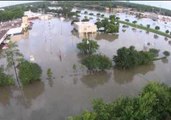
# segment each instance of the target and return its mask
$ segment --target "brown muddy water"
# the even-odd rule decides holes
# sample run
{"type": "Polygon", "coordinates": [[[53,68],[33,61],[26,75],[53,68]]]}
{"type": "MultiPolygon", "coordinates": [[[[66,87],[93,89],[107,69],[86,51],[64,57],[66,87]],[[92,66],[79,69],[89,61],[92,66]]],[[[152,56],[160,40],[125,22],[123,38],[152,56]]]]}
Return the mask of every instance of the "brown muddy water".
{"type": "MultiPolygon", "coordinates": [[[[22,90],[16,87],[8,87],[0,88],[0,120],[64,120],[69,116],[79,114],[85,109],[91,110],[91,100],[97,98],[101,98],[108,102],[112,101],[121,96],[136,96],[142,87],[152,80],[163,82],[171,86],[171,56],[166,60],[159,60],[150,65],[142,66],[130,70],[122,71],[113,69],[103,72],[92,74],[88,73],[85,67],[80,64],[81,55],[79,55],[79,51],[76,47],[77,43],[81,42],[81,38],[78,37],[77,33],[71,32],[74,27],[70,25],[70,21],[64,21],[62,22],[57,18],[49,20],[37,20],[33,21],[33,28],[28,33],[12,39],[16,40],[20,50],[28,60],[30,55],[34,56],[35,62],[39,64],[43,71],[41,82],[36,82],[23,88],[22,90]],[[54,79],[48,81],[46,72],[48,68],[52,69],[54,79]],[[76,69],[72,69],[74,64],[76,65],[76,69]]],[[[160,49],[160,57],[165,49],[171,52],[171,46],[169,43],[170,39],[165,40],[163,36],[154,37],[154,33],[146,33],[145,31],[136,29],[128,28],[122,28],[121,24],[119,33],[116,35],[97,34],[89,37],[97,41],[100,46],[98,53],[104,54],[112,59],[113,55],[116,54],[117,49],[124,46],[128,47],[134,45],[139,50],[146,49],[145,43],[150,43],[150,47],[160,49]],[[121,31],[125,29],[125,32],[121,31]]]]}

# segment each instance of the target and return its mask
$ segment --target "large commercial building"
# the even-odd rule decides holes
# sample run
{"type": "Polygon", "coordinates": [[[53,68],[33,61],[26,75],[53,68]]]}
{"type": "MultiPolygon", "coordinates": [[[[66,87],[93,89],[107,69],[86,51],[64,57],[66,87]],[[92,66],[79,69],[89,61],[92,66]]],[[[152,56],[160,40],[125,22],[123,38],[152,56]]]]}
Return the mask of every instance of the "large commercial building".
{"type": "Polygon", "coordinates": [[[88,22],[76,22],[74,23],[74,27],[78,32],[79,33],[96,33],[97,31],[97,26],[95,24],[88,22]]]}

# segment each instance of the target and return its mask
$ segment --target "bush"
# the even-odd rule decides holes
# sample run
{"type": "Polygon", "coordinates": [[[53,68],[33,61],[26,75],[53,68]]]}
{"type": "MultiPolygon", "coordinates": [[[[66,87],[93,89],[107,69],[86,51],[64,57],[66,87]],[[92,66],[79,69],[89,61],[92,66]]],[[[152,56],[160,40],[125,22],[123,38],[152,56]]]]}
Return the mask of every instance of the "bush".
{"type": "Polygon", "coordinates": [[[14,80],[13,80],[12,76],[8,75],[4,73],[4,70],[1,66],[0,68],[0,86],[4,86],[13,85],[14,84],[14,80]]]}
{"type": "Polygon", "coordinates": [[[138,22],[136,21],[132,21],[132,23],[136,24],[138,22]]]}
{"type": "Polygon", "coordinates": [[[125,19],[126,22],[129,22],[129,19],[125,19]]]}
{"type": "Polygon", "coordinates": [[[158,56],[160,50],[154,48],[150,48],[152,49],[149,49],[149,53],[150,52],[154,54],[156,55],[154,56],[158,56]]]}
{"type": "Polygon", "coordinates": [[[147,24],[147,28],[150,28],[150,24],[147,24]]]}
{"type": "Polygon", "coordinates": [[[73,26],[74,22],[79,22],[79,19],[75,19],[71,21],[71,26],[72,24],[73,26]]]}
{"type": "Polygon", "coordinates": [[[169,32],[169,30],[164,31],[168,34],[169,32]]]}
{"type": "Polygon", "coordinates": [[[158,30],[161,28],[158,26],[156,26],[155,29],[158,30]]]}
{"type": "Polygon", "coordinates": [[[97,16],[100,16],[100,13],[97,13],[97,16]]]}
{"type": "Polygon", "coordinates": [[[52,72],[51,68],[48,68],[47,73],[48,78],[51,78],[53,73],[52,72]]]}
{"type": "Polygon", "coordinates": [[[85,18],[80,21],[84,22],[88,22],[90,20],[87,18],[85,18]]]}
{"type": "Polygon", "coordinates": [[[80,115],[75,117],[70,117],[70,119],[68,120],[165,120],[170,117],[171,117],[171,88],[163,84],[158,83],[154,82],[152,82],[145,86],[145,87],[142,91],[138,96],[133,98],[127,97],[123,97],[116,100],[110,103],[106,103],[102,100],[101,99],[95,100],[93,102],[93,108],[92,112],[87,112],[89,111],[84,112],[80,115]]]}
{"type": "Polygon", "coordinates": [[[86,12],[85,10],[84,14],[88,14],[87,10],[86,12]]]}
{"type": "Polygon", "coordinates": [[[82,52],[80,53],[87,54],[92,54],[96,52],[97,49],[98,51],[99,46],[96,41],[87,39],[83,39],[82,42],[77,44],[77,48],[82,52]]]}
{"type": "Polygon", "coordinates": [[[86,66],[88,69],[89,70],[98,70],[102,71],[106,69],[110,69],[112,67],[112,63],[110,59],[106,56],[102,55],[90,55],[92,56],[88,56],[82,60],[82,64],[86,66]]]}
{"type": "Polygon", "coordinates": [[[162,53],[166,56],[170,56],[170,52],[169,51],[165,51],[162,53]]]}
{"type": "Polygon", "coordinates": [[[81,13],[81,11],[77,10],[76,13],[81,13]]]}
{"type": "Polygon", "coordinates": [[[91,13],[89,13],[90,16],[91,14],[91,16],[95,14],[91,13]]]}
{"type": "Polygon", "coordinates": [[[104,17],[104,14],[102,14],[101,17],[104,17]]]}
{"type": "Polygon", "coordinates": [[[42,72],[42,71],[39,65],[35,63],[32,63],[28,61],[24,61],[20,63],[19,66],[19,77],[21,81],[22,85],[24,85],[32,83],[34,81],[40,80],[40,79],[42,72]]]}

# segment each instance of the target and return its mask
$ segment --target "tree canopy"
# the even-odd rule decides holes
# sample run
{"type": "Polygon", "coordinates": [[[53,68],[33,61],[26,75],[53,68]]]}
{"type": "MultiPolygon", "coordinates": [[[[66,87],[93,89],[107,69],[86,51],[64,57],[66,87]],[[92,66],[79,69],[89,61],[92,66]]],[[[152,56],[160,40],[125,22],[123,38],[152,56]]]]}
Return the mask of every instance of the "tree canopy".
{"type": "Polygon", "coordinates": [[[98,50],[99,46],[96,41],[88,39],[83,39],[82,42],[77,44],[77,48],[79,49],[81,53],[86,54],[92,54],[96,52],[98,50]]]}
{"type": "Polygon", "coordinates": [[[103,55],[97,55],[99,54],[95,55],[88,56],[82,60],[82,64],[86,66],[88,69],[89,70],[93,70],[91,71],[95,70],[99,70],[102,71],[106,69],[110,69],[112,66],[112,62],[107,56],[103,55]]]}
{"type": "Polygon", "coordinates": [[[4,71],[3,67],[0,67],[0,86],[2,86],[13,85],[14,83],[13,77],[10,75],[5,74],[4,71]]]}
{"type": "Polygon", "coordinates": [[[171,88],[164,84],[155,82],[152,82],[145,86],[141,93],[136,97],[130,98],[132,97],[122,97],[110,103],[106,103],[102,100],[101,99],[95,100],[93,102],[93,112],[85,111],[80,115],[73,117],[69,117],[68,120],[167,120],[170,116],[171,118],[171,88]]]}
{"type": "Polygon", "coordinates": [[[135,50],[135,47],[133,46],[128,47],[130,48],[123,47],[117,50],[117,55],[114,55],[113,60],[115,63],[115,67],[119,68],[120,69],[127,69],[140,65],[148,64],[153,61],[156,55],[153,51],[139,51],[135,50]]]}
{"type": "Polygon", "coordinates": [[[24,60],[26,61],[22,61],[19,65],[19,77],[22,84],[23,85],[25,85],[37,80],[41,80],[40,79],[42,72],[42,71],[39,65],[35,63],[31,63],[31,62],[24,60]]]}

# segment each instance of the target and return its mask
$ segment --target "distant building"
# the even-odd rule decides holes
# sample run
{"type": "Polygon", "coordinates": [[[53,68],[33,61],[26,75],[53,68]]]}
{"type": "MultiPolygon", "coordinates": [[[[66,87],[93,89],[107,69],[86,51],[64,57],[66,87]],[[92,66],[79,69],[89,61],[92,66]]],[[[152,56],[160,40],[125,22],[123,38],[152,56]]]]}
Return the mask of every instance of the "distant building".
{"type": "Polygon", "coordinates": [[[28,19],[39,18],[40,15],[41,17],[41,14],[39,13],[35,13],[30,10],[29,11],[25,11],[24,14],[24,16],[28,16],[28,19]]]}
{"type": "Polygon", "coordinates": [[[158,15],[154,13],[151,13],[151,15],[150,13],[148,17],[153,20],[156,21],[158,20],[158,15]]]}
{"type": "Polygon", "coordinates": [[[79,33],[96,33],[97,31],[97,26],[95,24],[88,22],[76,22],[74,23],[74,27],[78,32],[79,33]]]}
{"type": "Polygon", "coordinates": [[[23,30],[22,27],[18,27],[16,28],[12,28],[8,30],[6,34],[9,35],[14,35],[21,34],[23,30]]]}

